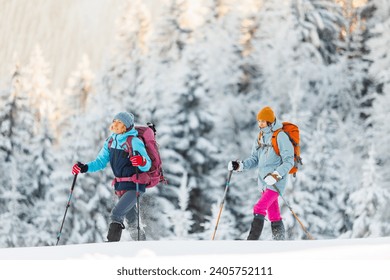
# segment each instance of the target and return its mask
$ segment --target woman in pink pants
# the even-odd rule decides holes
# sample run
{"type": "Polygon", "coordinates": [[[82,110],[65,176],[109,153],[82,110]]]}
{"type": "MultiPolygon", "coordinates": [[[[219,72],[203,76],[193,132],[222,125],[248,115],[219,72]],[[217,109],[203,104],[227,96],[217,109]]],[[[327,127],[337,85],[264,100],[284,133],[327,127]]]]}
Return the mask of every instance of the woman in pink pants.
{"type": "Polygon", "coordinates": [[[257,168],[258,172],[258,183],[263,190],[262,194],[258,201],[254,206],[253,211],[254,217],[252,222],[248,240],[259,240],[264,224],[265,217],[268,215],[271,224],[273,239],[277,240],[281,240],[285,239],[285,231],[278,202],[279,191],[283,194],[287,180],[287,176],[294,163],[294,151],[293,146],[285,132],[280,132],[277,136],[277,142],[280,152],[280,156],[276,154],[272,146],[271,141],[272,136],[275,131],[283,127],[282,123],[276,118],[273,110],[269,107],[265,107],[258,112],[257,117],[258,124],[260,131],[256,138],[252,147],[251,155],[246,159],[242,161],[230,161],[228,165],[228,170],[241,171],[257,168]]]}

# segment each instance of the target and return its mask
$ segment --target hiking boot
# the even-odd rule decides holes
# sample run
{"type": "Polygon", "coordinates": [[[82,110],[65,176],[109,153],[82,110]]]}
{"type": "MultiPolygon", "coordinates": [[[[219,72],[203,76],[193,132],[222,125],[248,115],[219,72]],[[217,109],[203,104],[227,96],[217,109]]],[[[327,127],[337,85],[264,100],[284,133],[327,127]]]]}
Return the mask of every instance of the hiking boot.
{"type": "Polygon", "coordinates": [[[125,227],[123,224],[123,223],[116,222],[112,222],[109,227],[108,235],[107,236],[108,242],[116,242],[120,241],[121,237],[122,231],[125,227]]]}
{"type": "Polygon", "coordinates": [[[274,240],[285,240],[285,230],[284,225],[282,220],[275,222],[271,222],[272,235],[274,240]]]}
{"type": "Polygon", "coordinates": [[[263,229],[265,217],[263,215],[255,214],[252,222],[251,227],[247,240],[258,240],[260,237],[261,233],[263,229]]]}
{"type": "MultiPolygon", "coordinates": [[[[138,229],[135,227],[134,227],[130,229],[130,234],[131,238],[135,241],[138,241],[138,229]]],[[[146,235],[144,229],[140,228],[140,234],[139,241],[145,241],[146,239],[146,235]]]]}

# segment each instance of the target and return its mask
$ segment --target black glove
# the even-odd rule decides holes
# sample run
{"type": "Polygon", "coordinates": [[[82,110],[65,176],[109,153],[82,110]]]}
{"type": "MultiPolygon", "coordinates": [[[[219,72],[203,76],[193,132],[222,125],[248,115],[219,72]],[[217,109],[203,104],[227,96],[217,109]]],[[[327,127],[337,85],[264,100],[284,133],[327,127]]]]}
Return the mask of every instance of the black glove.
{"type": "Polygon", "coordinates": [[[77,162],[77,163],[73,165],[72,170],[72,174],[75,175],[80,173],[84,173],[88,171],[88,165],[84,164],[80,162],[77,162]]]}
{"type": "Polygon", "coordinates": [[[235,171],[242,171],[243,167],[243,165],[242,161],[239,161],[235,160],[237,161],[230,161],[228,165],[228,170],[230,171],[234,170],[235,171]]]}

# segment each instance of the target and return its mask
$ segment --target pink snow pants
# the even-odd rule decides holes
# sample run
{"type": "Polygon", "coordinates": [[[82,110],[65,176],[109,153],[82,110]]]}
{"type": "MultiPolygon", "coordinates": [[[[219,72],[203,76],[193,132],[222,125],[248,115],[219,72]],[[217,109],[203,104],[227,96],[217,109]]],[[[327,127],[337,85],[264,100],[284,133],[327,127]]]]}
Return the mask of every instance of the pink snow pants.
{"type": "Polygon", "coordinates": [[[282,220],[282,218],[280,212],[278,201],[278,192],[268,189],[266,189],[262,194],[262,195],[257,203],[255,204],[254,209],[254,214],[259,214],[265,216],[267,216],[266,215],[268,211],[268,217],[271,222],[274,222],[282,220]]]}

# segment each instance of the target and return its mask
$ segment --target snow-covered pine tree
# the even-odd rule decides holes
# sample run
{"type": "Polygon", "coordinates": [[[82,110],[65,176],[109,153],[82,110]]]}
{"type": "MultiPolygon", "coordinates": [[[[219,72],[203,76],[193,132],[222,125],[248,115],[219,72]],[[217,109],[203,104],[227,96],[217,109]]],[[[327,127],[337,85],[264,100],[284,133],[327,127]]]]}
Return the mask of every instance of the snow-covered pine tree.
{"type": "Polygon", "coordinates": [[[48,199],[48,194],[53,188],[55,184],[52,176],[53,170],[57,168],[57,159],[54,155],[53,147],[54,139],[51,129],[52,129],[48,119],[48,110],[42,110],[43,115],[40,124],[39,134],[33,139],[33,144],[34,148],[33,153],[33,166],[35,166],[35,178],[37,185],[37,189],[33,195],[37,198],[33,208],[29,213],[29,222],[34,226],[34,230],[30,232],[29,243],[30,246],[40,246],[53,244],[58,225],[55,218],[53,218],[53,213],[56,213],[57,206],[52,204],[52,200],[48,199]]]}
{"type": "Polygon", "coordinates": [[[365,126],[365,119],[369,114],[372,103],[374,87],[374,81],[369,74],[370,61],[365,58],[368,52],[367,40],[371,37],[367,31],[367,21],[372,17],[369,7],[354,6],[353,1],[347,1],[344,6],[343,11],[347,23],[342,33],[342,37],[345,43],[344,47],[340,51],[340,57],[339,61],[330,67],[328,82],[331,86],[327,87],[327,107],[337,111],[343,121],[342,131],[349,136],[349,141],[344,143],[348,144],[341,152],[345,155],[355,155],[342,158],[346,170],[349,170],[348,175],[345,181],[346,188],[338,195],[340,212],[345,213],[338,218],[338,223],[343,225],[339,232],[343,236],[348,236],[348,234],[357,221],[351,210],[348,202],[353,194],[361,191],[362,186],[361,183],[363,171],[362,166],[356,163],[364,161],[369,157],[369,145],[361,141],[362,137],[369,138],[369,126],[365,126]],[[362,124],[365,129],[361,132],[362,124]]]}
{"type": "Polygon", "coordinates": [[[321,1],[315,0],[293,0],[292,6],[295,11],[294,13],[297,19],[298,28],[301,33],[300,39],[301,37],[302,42],[306,42],[317,48],[319,52],[320,52],[325,64],[334,63],[339,58],[335,55],[340,47],[342,46],[339,38],[340,32],[340,27],[345,25],[345,20],[342,14],[342,10],[340,4],[336,3],[338,1],[330,0],[321,1]]]}
{"type": "Polygon", "coordinates": [[[20,187],[18,189],[32,205],[35,198],[33,195],[37,188],[35,173],[36,166],[27,163],[33,162],[33,151],[35,148],[33,144],[34,134],[36,127],[30,104],[30,100],[24,87],[25,79],[24,75],[18,76],[19,74],[13,77],[13,90],[11,94],[12,101],[11,126],[11,133],[10,137],[12,150],[12,155],[15,160],[16,166],[19,170],[19,177],[17,181],[20,187]]]}
{"type": "Polygon", "coordinates": [[[38,123],[42,120],[44,115],[43,110],[45,110],[45,103],[54,104],[53,96],[49,88],[50,82],[48,77],[50,73],[49,65],[45,60],[42,53],[40,46],[37,45],[33,51],[29,63],[25,69],[26,84],[25,86],[28,93],[30,99],[35,121],[38,123]]]}
{"type": "Polygon", "coordinates": [[[168,66],[180,59],[182,53],[192,36],[193,32],[192,27],[187,23],[191,21],[189,14],[185,13],[190,11],[188,9],[191,1],[187,0],[169,0],[161,9],[161,17],[157,21],[157,28],[153,37],[153,44],[158,44],[155,50],[159,57],[161,58],[164,65],[168,66]]]}
{"type": "Polygon", "coordinates": [[[34,194],[38,188],[35,178],[35,166],[29,163],[33,162],[33,150],[32,139],[34,139],[34,118],[31,109],[29,97],[25,89],[25,79],[24,74],[18,63],[16,63],[9,86],[9,97],[5,104],[1,116],[1,132],[3,151],[3,167],[9,171],[4,173],[2,183],[4,184],[1,190],[0,197],[4,206],[0,211],[1,216],[5,215],[4,220],[8,221],[9,225],[4,227],[4,231],[0,235],[3,240],[2,244],[9,247],[26,246],[30,245],[27,239],[23,236],[26,232],[30,232],[32,228],[29,215],[34,207],[36,200],[34,194]]]}
{"type": "Polygon", "coordinates": [[[149,45],[150,45],[145,68],[145,75],[147,75],[147,82],[142,92],[153,93],[147,101],[157,105],[154,109],[152,117],[157,120],[161,119],[160,111],[163,115],[166,108],[161,106],[161,102],[155,103],[156,101],[160,101],[164,98],[163,93],[169,91],[176,91],[175,87],[181,87],[176,85],[174,81],[178,79],[177,75],[183,75],[177,67],[179,61],[181,60],[182,54],[193,37],[193,30],[189,27],[185,26],[186,18],[185,13],[190,1],[186,0],[169,0],[161,7],[161,11],[156,17],[153,32],[151,35],[149,45]]]}
{"type": "Polygon", "coordinates": [[[365,160],[362,167],[362,178],[361,187],[349,196],[348,204],[351,205],[349,214],[353,219],[353,225],[349,234],[351,238],[376,237],[385,236],[389,234],[388,217],[389,217],[387,209],[388,209],[390,196],[390,192],[388,187],[382,183],[383,181],[380,170],[383,169],[377,164],[376,156],[374,155],[376,148],[372,145],[367,158],[365,160]]]}
{"type": "MultiPolygon", "coordinates": [[[[375,222],[369,225],[370,231],[374,234],[382,236],[390,236],[389,213],[390,212],[386,210],[390,207],[389,203],[390,199],[390,175],[386,171],[390,166],[390,149],[388,144],[390,140],[390,128],[387,115],[390,102],[389,91],[385,91],[382,96],[379,93],[373,103],[372,111],[371,115],[368,119],[369,127],[368,139],[370,139],[372,146],[370,151],[367,165],[375,165],[366,167],[366,173],[368,168],[372,172],[376,172],[376,174],[366,174],[376,179],[376,181],[370,183],[374,184],[372,191],[376,192],[377,200],[375,205],[376,209],[376,213],[374,218],[375,222]],[[370,229],[373,227],[378,227],[375,231],[370,229]]],[[[363,188],[367,188],[369,187],[366,181],[363,188]]],[[[385,89],[389,87],[387,83],[385,89]]]]}
{"type": "MultiPolygon", "coordinates": [[[[66,107],[67,111],[61,109],[60,114],[63,118],[67,118],[64,116],[72,116],[76,113],[85,112],[87,105],[87,101],[90,94],[93,93],[93,85],[95,76],[91,69],[90,64],[90,60],[88,56],[84,54],[81,59],[79,64],[74,72],[72,72],[70,77],[69,77],[67,85],[64,91],[64,95],[63,101],[67,105],[60,108],[66,107]]],[[[64,103],[61,104],[64,105],[64,103]]]]}
{"type": "MultiPolygon", "coordinates": [[[[12,133],[12,111],[15,110],[15,105],[14,101],[15,97],[11,95],[12,87],[3,91],[2,94],[0,117],[0,158],[1,170],[8,170],[11,166],[7,166],[10,162],[12,155],[12,148],[11,141],[10,137],[12,133]]],[[[0,179],[0,185],[5,187],[10,186],[10,180],[9,175],[6,171],[0,179]]],[[[15,70],[14,75],[20,75],[15,70]]]]}
{"type": "Polygon", "coordinates": [[[110,98],[110,110],[117,110],[119,109],[126,110],[134,114],[137,121],[143,120],[145,114],[150,115],[148,102],[155,100],[150,95],[151,93],[139,88],[148,78],[149,73],[145,72],[145,58],[149,47],[150,23],[150,14],[143,2],[139,1],[127,1],[122,14],[118,22],[116,39],[116,44],[113,57],[108,63],[102,77],[103,94],[107,94],[110,98]]]}
{"type": "Polygon", "coordinates": [[[196,10],[191,9],[193,17],[197,18],[196,25],[193,35],[196,41],[196,45],[204,62],[200,66],[200,72],[205,76],[205,83],[210,90],[211,96],[220,103],[227,94],[234,94],[238,91],[238,87],[242,74],[240,69],[241,65],[240,26],[240,19],[238,10],[232,9],[235,8],[224,1],[206,0],[202,0],[196,10]],[[224,78],[229,76],[229,80],[224,78]],[[221,10],[224,10],[223,14],[221,10]]]}
{"type": "Polygon", "coordinates": [[[369,33],[371,38],[368,40],[367,44],[370,50],[369,54],[367,56],[368,59],[373,62],[370,68],[370,73],[376,80],[379,93],[386,92],[386,88],[388,90],[390,82],[390,78],[387,71],[390,69],[390,59],[387,46],[390,44],[390,36],[388,31],[390,24],[390,3],[386,1],[376,0],[370,0],[367,6],[373,10],[374,10],[372,17],[370,17],[367,23],[369,33]]]}
{"type": "MultiPolygon", "coordinates": [[[[80,152],[82,156],[89,151],[89,144],[84,139],[85,136],[91,136],[87,128],[89,127],[87,110],[93,108],[93,103],[98,101],[93,97],[97,94],[94,89],[94,75],[89,66],[89,60],[87,56],[83,56],[78,68],[71,74],[61,99],[62,106],[58,108],[58,118],[56,119],[61,127],[60,133],[58,138],[60,153],[61,154],[58,160],[61,162],[60,166],[66,168],[60,168],[61,172],[66,170],[68,171],[74,160],[81,160],[78,156],[80,152]]],[[[101,104],[100,102],[96,104],[99,109],[101,104]]]]}
{"type": "Polygon", "coordinates": [[[189,210],[190,194],[191,189],[189,189],[188,184],[188,174],[184,173],[183,176],[182,181],[178,189],[173,190],[177,192],[178,202],[178,208],[176,208],[170,203],[171,209],[165,209],[167,215],[170,220],[173,227],[173,233],[174,239],[184,240],[189,239],[190,235],[189,233],[194,222],[192,218],[192,214],[189,210]]]}
{"type": "Polygon", "coordinates": [[[209,240],[213,237],[216,226],[217,228],[214,240],[223,240],[242,239],[246,239],[247,232],[244,232],[236,227],[237,222],[235,216],[230,212],[228,208],[224,207],[221,213],[218,225],[216,224],[221,210],[220,203],[222,198],[220,198],[220,201],[218,201],[211,206],[211,215],[206,216],[204,225],[203,226],[205,230],[201,233],[196,235],[200,237],[197,239],[209,240]]]}
{"type": "MultiPolygon", "coordinates": [[[[306,133],[306,155],[303,168],[303,172],[297,174],[298,180],[291,190],[293,199],[291,199],[294,210],[301,217],[310,233],[317,238],[333,238],[337,237],[342,226],[339,222],[343,220],[340,216],[339,205],[339,194],[345,192],[345,174],[339,170],[347,170],[343,164],[343,155],[340,151],[344,148],[344,143],[349,142],[342,136],[341,127],[342,121],[338,115],[333,111],[325,109],[319,116],[316,126],[310,133],[306,133]]],[[[306,235],[300,230],[299,225],[294,220],[293,216],[285,214],[288,219],[290,225],[293,220],[297,229],[290,229],[293,238],[300,236],[302,238],[306,235]]]]}
{"type": "Polygon", "coordinates": [[[0,247],[19,247],[32,246],[28,237],[29,237],[30,233],[36,232],[32,225],[26,218],[28,214],[33,206],[28,202],[25,195],[21,194],[19,187],[18,178],[21,177],[13,156],[8,163],[10,179],[8,183],[7,189],[3,190],[0,195],[0,198],[4,206],[5,212],[0,212],[0,216],[2,221],[2,227],[0,227],[0,247]]]}
{"type": "MultiPolygon", "coordinates": [[[[203,222],[204,214],[210,211],[211,202],[215,192],[217,192],[215,178],[208,176],[215,167],[216,161],[215,154],[217,150],[214,146],[213,141],[209,138],[209,134],[214,125],[208,94],[209,90],[204,84],[204,78],[199,71],[199,66],[202,62],[201,55],[197,53],[195,45],[187,48],[183,55],[183,59],[180,64],[178,62],[176,71],[181,74],[175,82],[176,87],[164,94],[164,108],[169,108],[161,119],[161,132],[160,143],[163,148],[160,152],[167,163],[166,167],[168,180],[171,186],[179,187],[180,185],[182,174],[188,173],[188,184],[191,189],[191,196],[189,208],[193,213],[196,222],[193,228],[193,233],[202,230],[200,224],[203,222]]],[[[175,192],[166,192],[165,195],[173,201],[177,200],[175,192]]]]}
{"type": "Polygon", "coordinates": [[[16,191],[12,179],[16,172],[15,167],[12,142],[11,141],[11,135],[13,134],[14,112],[16,109],[16,95],[15,91],[20,89],[20,68],[17,64],[14,71],[12,74],[13,77],[9,86],[2,94],[0,117],[0,163],[2,172],[2,176],[0,178],[0,216],[3,223],[2,227],[0,229],[0,247],[17,246],[18,242],[13,241],[14,237],[12,233],[12,230],[17,223],[12,216],[14,212],[10,210],[17,210],[17,199],[19,195],[16,191]],[[7,172],[12,170],[14,172],[7,172]]]}
{"type": "Polygon", "coordinates": [[[370,76],[374,78],[375,92],[373,89],[370,97],[373,97],[372,108],[368,109],[366,115],[368,115],[366,126],[368,130],[367,138],[372,142],[371,148],[365,170],[369,178],[377,179],[370,183],[375,185],[369,186],[368,182],[364,182],[364,189],[370,188],[372,200],[371,202],[375,212],[371,220],[365,225],[370,236],[390,236],[390,227],[388,222],[390,218],[388,209],[390,200],[389,196],[390,192],[389,186],[390,178],[389,173],[384,171],[389,169],[390,163],[389,134],[388,109],[390,101],[389,93],[390,87],[390,78],[388,74],[390,70],[390,60],[387,49],[390,41],[390,35],[388,31],[390,26],[390,3],[385,1],[373,0],[366,6],[374,14],[369,18],[368,23],[370,38],[367,43],[370,51],[367,56],[369,60],[373,62],[369,70],[370,76]]]}

